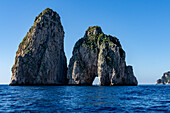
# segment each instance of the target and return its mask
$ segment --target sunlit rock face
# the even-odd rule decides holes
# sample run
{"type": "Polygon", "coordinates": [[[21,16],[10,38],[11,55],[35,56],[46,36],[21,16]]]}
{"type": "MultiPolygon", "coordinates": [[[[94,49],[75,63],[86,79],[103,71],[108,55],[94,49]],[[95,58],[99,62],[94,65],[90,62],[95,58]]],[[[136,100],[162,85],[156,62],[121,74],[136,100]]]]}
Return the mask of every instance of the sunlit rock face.
{"type": "Polygon", "coordinates": [[[15,62],[12,68],[12,76],[11,80],[10,85],[54,85],[67,84],[67,80],[66,76],[67,68],[66,59],[64,51],[63,43],[64,39],[64,33],[63,28],[61,24],[59,15],[54,11],[48,8],[47,8],[37,16],[32,27],[29,30],[29,31],[20,44],[18,50],[16,54],[15,62]]]}
{"type": "Polygon", "coordinates": [[[160,78],[162,79],[158,79],[156,83],[158,85],[170,85],[170,71],[165,73],[164,73],[162,77],[160,78]]]}
{"type": "Polygon", "coordinates": [[[121,46],[119,40],[115,37],[108,35],[104,34],[99,26],[92,26],[94,27],[89,27],[84,36],[84,37],[77,41],[74,47],[73,51],[73,55],[70,60],[70,62],[68,68],[67,77],[69,81],[68,84],[71,85],[92,85],[93,81],[97,75],[98,78],[99,76],[99,83],[101,86],[105,86],[112,85],[110,86],[119,85],[137,85],[138,83],[136,77],[134,76],[132,66],[126,66],[125,57],[125,53],[121,46]]]}

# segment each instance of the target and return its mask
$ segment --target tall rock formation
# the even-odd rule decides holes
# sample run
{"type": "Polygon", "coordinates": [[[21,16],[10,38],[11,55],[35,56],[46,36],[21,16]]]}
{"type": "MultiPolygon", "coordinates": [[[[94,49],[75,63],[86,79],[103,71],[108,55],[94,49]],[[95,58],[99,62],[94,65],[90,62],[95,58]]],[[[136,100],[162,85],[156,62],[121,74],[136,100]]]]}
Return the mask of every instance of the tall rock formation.
{"type": "Polygon", "coordinates": [[[164,73],[162,77],[160,78],[162,79],[158,79],[156,83],[158,85],[170,85],[170,71],[169,71],[165,73],[164,73]]]}
{"type": "Polygon", "coordinates": [[[12,68],[12,76],[10,85],[54,85],[67,84],[67,73],[66,75],[67,69],[66,58],[65,56],[63,44],[64,38],[64,33],[63,28],[61,24],[59,15],[54,11],[48,8],[47,8],[37,16],[32,27],[29,30],[29,31],[20,44],[18,50],[16,54],[15,62],[12,68]]]}
{"type": "Polygon", "coordinates": [[[101,28],[97,26],[92,26],[94,27],[89,27],[85,34],[83,38],[82,38],[75,44],[73,52],[73,55],[70,61],[67,73],[67,77],[70,85],[92,85],[93,80],[94,81],[95,77],[99,77],[99,83],[101,86],[112,85],[137,85],[138,83],[136,77],[134,76],[132,66],[126,66],[125,59],[125,53],[120,44],[119,40],[115,37],[110,36],[103,33],[101,28]]]}

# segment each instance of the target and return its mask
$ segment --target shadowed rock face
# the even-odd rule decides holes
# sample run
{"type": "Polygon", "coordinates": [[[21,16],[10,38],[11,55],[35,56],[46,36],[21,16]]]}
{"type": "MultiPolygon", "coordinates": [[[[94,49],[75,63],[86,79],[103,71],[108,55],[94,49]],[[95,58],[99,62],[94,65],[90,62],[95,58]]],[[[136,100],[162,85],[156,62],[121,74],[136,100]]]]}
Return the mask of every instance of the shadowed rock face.
{"type": "Polygon", "coordinates": [[[75,45],[73,51],[73,56],[71,57],[67,73],[67,77],[70,85],[92,85],[92,83],[96,76],[100,77],[99,78],[99,83],[101,86],[112,85],[137,85],[138,83],[136,77],[134,76],[132,66],[126,66],[125,59],[125,53],[121,46],[121,45],[118,39],[109,35],[105,35],[102,31],[100,27],[96,26],[92,26],[94,27],[89,27],[84,36],[84,37],[79,40],[75,45]]]}
{"type": "Polygon", "coordinates": [[[158,79],[156,83],[158,85],[170,85],[170,71],[165,73],[164,73],[162,77],[160,78],[162,79],[158,79]]]}
{"type": "Polygon", "coordinates": [[[34,24],[30,29],[29,31],[20,44],[18,50],[16,54],[15,62],[12,68],[12,76],[10,85],[52,85],[67,84],[66,74],[67,68],[66,59],[64,51],[63,43],[64,39],[64,33],[63,28],[61,24],[59,15],[51,9],[47,8],[37,16],[34,22],[34,24]]]}

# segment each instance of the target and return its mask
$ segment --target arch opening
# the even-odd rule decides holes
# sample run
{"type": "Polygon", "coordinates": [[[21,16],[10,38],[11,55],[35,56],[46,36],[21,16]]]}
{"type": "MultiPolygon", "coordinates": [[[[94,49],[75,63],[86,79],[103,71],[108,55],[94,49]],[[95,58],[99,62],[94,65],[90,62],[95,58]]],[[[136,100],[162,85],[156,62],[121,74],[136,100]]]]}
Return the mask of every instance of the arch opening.
{"type": "Polygon", "coordinates": [[[99,77],[98,79],[97,75],[93,81],[92,85],[100,86],[99,85],[99,77]]]}

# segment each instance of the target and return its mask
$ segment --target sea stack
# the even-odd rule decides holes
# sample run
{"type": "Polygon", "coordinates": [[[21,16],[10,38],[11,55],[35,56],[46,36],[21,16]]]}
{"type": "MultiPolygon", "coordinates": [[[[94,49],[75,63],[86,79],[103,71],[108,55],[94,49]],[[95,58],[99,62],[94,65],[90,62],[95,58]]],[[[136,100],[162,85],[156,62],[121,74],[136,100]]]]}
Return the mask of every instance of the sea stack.
{"type": "Polygon", "coordinates": [[[106,86],[127,85],[134,85],[134,86],[138,84],[136,77],[134,76],[132,66],[127,66],[125,60],[125,52],[122,48],[121,44],[117,38],[109,35],[104,34],[99,26],[92,26],[94,27],[89,27],[85,33],[84,37],[77,41],[75,45],[72,53],[73,55],[70,60],[69,67],[68,65],[67,77],[69,81],[68,84],[71,85],[92,85],[93,80],[94,81],[95,77],[99,77],[99,85],[102,86],[106,86]]]}
{"type": "Polygon", "coordinates": [[[12,68],[12,76],[11,80],[10,85],[60,85],[67,84],[67,68],[66,59],[64,51],[64,44],[63,46],[64,38],[64,32],[63,28],[61,24],[60,17],[56,12],[51,9],[47,8],[37,16],[32,27],[29,30],[29,31],[24,38],[20,44],[17,52],[16,53],[15,62],[12,68]]]}
{"type": "Polygon", "coordinates": [[[170,85],[170,71],[166,72],[165,72],[161,78],[162,79],[158,79],[156,83],[158,85],[170,85]]]}

